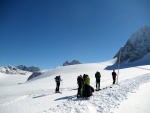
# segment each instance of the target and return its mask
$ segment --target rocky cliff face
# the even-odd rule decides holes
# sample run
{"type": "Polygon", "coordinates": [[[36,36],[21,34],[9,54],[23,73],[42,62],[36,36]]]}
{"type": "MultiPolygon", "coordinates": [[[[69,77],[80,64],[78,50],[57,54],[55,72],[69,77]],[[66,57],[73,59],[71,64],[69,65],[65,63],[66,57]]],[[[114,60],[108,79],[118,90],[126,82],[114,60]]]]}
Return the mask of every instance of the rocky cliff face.
{"type": "Polygon", "coordinates": [[[18,67],[17,65],[17,68],[25,71],[34,72],[40,71],[40,68],[33,66],[28,67],[23,65],[19,65],[18,67]]]}
{"type": "Polygon", "coordinates": [[[19,75],[17,74],[22,75],[26,75],[28,72],[29,74],[29,72],[21,70],[15,67],[11,66],[3,66],[5,67],[0,67],[0,72],[2,73],[14,75],[19,75]]]}
{"type": "Polygon", "coordinates": [[[73,62],[67,62],[69,61],[64,62],[63,65],[64,66],[70,65],[81,64],[79,61],[75,60],[71,61],[73,62]]]}
{"type": "Polygon", "coordinates": [[[127,63],[133,62],[142,58],[150,52],[150,26],[144,26],[146,27],[142,27],[141,29],[134,33],[133,34],[127,42],[124,47],[122,47],[114,57],[114,58],[119,56],[120,52],[121,52],[120,58],[120,62],[122,63],[125,62],[129,62],[127,63]]]}
{"type": "Polygon", "coordinates": [[[14,75],[14,74],[18,75],[18,74],[22,75],[26,75],[28,73],[32,73],[30,72],[34,73],[35,76],[35,73],[40,71],[40,68],[33,66],[27,67],[23,65],[19,65],[19,66],[14,67],[16,66],[8,66],[0,67],[0,71],[1,73],[10,74],[14,75]]]}

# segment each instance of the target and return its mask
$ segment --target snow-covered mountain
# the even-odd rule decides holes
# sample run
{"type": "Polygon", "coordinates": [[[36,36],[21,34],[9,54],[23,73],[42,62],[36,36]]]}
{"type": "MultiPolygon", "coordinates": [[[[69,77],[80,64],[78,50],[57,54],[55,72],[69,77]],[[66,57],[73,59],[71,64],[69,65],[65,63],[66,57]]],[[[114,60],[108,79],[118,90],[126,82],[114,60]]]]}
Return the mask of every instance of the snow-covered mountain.
{"type": "Polygon", "coordinates": [[[120,61],[121,63],[126,62],[130,63],[138,60],[142,58],[146,55],[150,53],[150,26],[146,26],[144,27],[143,27],[136,32],[134,33],[133,34],[127,42],[124,47],[122,47],[114,57],[118,57],[120,52],[121,52],[120,61]]]}
{"type": "Polygon", "coordinates": [[[28,67],[24,65],[20,65],[15,67],[17,67],[17,68],[25,71],[34,72],[40,71],[40,68],[35,66],[32,66],[28,67]]]}
{"type": "Polygon", "coordinates": [[[27,67],[23,65],[20,65],[15,67],[13,66],[8,66],[0,67],[0,73],[6,74],[9,75],[28,75],[27,81],[32,79],[36,77],[41,75],[42,73],[41,71],[40,73],[40,68],[33,66],[27,67]]]}
{"type": "Polygon", "coordinates": [[[12,74],[19,75],[17,74],[24,75],[31,73],[33,77],[33,74],[35,78],[37,75],[36,75],[40,70],[40,68],[33,66],[28,67],[23,65],[19,65],[19,66],[14,67],[16,66],[8,66],[0,67],[0,73],[8,74],[12,74]]]}
{"type": "Polygon", "coordinates": [[[67,61],[63,63],[63,67],[64,66],[70,65],[81,64],[78,60],[74,60],[71,62],[67,61]]]}
{"type": "Polygon", "coordinates": [[[11,74],[19,75],[17,74],[21,75],[25,75],[29,73],[29,72],[21,70],[15,67],[11,66],[3,66],[5,67],[0,67],[0,73],[9,74],[13,75],[11,74]]]}

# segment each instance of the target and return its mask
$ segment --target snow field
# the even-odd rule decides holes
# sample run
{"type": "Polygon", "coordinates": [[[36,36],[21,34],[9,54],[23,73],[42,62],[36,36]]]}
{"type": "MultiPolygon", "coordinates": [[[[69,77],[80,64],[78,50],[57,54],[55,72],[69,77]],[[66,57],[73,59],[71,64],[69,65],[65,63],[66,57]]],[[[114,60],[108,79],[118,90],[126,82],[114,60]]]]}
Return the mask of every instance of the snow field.
{"type": "Polygon", "coordinates": [[[130,79],[126,79],[128,80],[123,81],[118,85],[112,85],[111,88],[109,86],[105,88],[100,91],[94,92],[93,96],[89,99],[78,99],[75,97],[71,99],[66,100],[68,101],[63,102],[63,104],[59,105],[55,108],[50,108],[50,109],[43,112],[41,113],[94,113],[92,112],[99,113],[109,113],[109,112],[113,113],[113,111],[114,109],[119,107],[120,103],[124,100],[126,100],[131,93],[135,93],[137,92],[140,85],[145,83],[150,82],[150,73],[148,74],[143,75],[130,79]]]}
{"type": "Polygon", "coordinates": [[[25,76],[13,75],[4,75],[0,73],[0,113],[114,113],[115,109],[119,108],[120,104],[127,99],[129,95],[138,91],[138,87],[142,84],[149,82],[150,78],[150,74],[149,73],[150,69],[150,65],[140,66],[128,68],[120,69],[119,80],[119,85],[112,85],[112,79],[111,74],[112,70],[105,70],[105,67],[112,64],[114,59],[113,60],[106,62],[87,64],[83,64],[71,66],[58,67],[54,69],[48,70],[43,70],[41,75],[32,80],[25,82],[29,75],[25,76]],[[77,82],[76,80],[79,75],[87,74],[90,76],[91,84],[95,89],[95,72],[98,71],[101,73],[101,90],[93,93],[93,96],[89,99],[76,99],[77,89],[77,82]],[[56,84],[54,78],[56,75],[60,75],[63,80],[60,86],[60,90],[64,93],[60,94],[55,94],[55,88],[56,84]]]}

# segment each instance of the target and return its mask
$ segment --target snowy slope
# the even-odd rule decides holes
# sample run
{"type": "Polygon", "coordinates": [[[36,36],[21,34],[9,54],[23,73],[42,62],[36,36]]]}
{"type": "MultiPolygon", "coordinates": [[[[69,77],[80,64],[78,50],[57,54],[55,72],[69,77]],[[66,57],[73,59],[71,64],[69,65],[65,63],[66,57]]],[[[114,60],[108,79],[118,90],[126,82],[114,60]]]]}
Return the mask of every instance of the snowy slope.
{"type": "Polygon", "coordinates": [[[115,109],[118,108],[121,103],[128,98],[129,95],[137,92],[140,85],[145,83],[150,82],[150,65],[146,65],[135,67],[128,68],[124,68],[120,70],[119,79],[119,85],[113,85],[112,88],[108,87],[112,85],[112,81],[111,74],[112,70],[105,70],[106,67],[113,64],[117,60],[115,59],[105,62],[87,64],[83,64],[58,67],[54,69],[46,70],[42,72],[44,74],[26,82],[28,76],[20,76],[14,75],[10,76],[6,76],[0,72],[0,113],[106,113],[115,112],[115,109]],[[102,90],[98,92],[94,92],[92,97],[89,100],[79,99],[75,98],[77,91],[77,82],[76,80],[78,75],[82,74],[88,74],[91,79],[91,86],[95,87],[95,80],[94,75],[96,71],[100,71],[102,76],[101,81],[101,86],[102,90]],[[54,94],[55,88],[55,84],[54,77],[59,74],[63,80],[61,83],[61,88],[62,94],[54,94]]]}
{"type": "Polygon", "coordinates": [[[119,108],[120,109],[116,109],[115,113],[130,113],[132,110],[132,113],[150,113],[150,108],[149,110],[150,102],[150,97],[149,99],[150,92],[149,87],[150,89],[150,82],[146,83],[142,85],[139,87],[139,91],[136,93],[134,93],[127,97],[129,98],[122,103],[121,104],[119,108]]]}

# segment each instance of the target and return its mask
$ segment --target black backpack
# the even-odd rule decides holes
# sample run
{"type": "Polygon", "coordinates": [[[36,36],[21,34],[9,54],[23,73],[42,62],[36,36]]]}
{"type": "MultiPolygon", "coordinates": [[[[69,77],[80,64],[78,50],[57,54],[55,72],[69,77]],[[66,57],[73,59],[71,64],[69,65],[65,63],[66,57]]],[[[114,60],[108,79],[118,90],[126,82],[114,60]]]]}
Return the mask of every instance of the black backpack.
{"type": "Polygon", "coordinates": [[[60,76],[56,76],[55,80],[56,82],[60,82],[60,76]]]}
{"type": "Polygon", "coordinates": [[[100,79],[101,77],[101,76],[100,72],[96,72],[95,77],[96,79],[100,79]]]}
{"type": "Polygon", "coordinates": [[[92,92],[94,92],[94,88],[91,86],[87,84],[85,84],[84,86],[83,84],[83,89],[82,96],[84,97],[88,97],[92,95],[92,92]]]}

